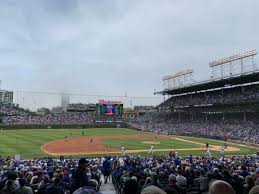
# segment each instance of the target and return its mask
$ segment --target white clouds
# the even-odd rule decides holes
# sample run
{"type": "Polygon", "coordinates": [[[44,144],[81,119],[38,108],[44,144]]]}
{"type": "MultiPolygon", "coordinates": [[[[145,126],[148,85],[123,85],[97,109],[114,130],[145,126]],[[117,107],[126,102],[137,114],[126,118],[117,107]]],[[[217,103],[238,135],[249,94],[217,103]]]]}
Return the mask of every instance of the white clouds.
{"type": "Polygon", "coordinates": [[[236,0],[202,1],[204,0],[190,1],[166,0],[162,1],[150,0],[132,0],[128,1],[116,0],[107,1],[63,0],[27,0],[23,1],[14,0],[10,1],[0,1],[0,77],[7,88],[29,89],[34,88],[45,91],[50,89],[54,91],[82,91],[82,93],[101,93],[109,95],[122,95],[125,91],[134,96],[143,95],[148,96],[152,95],[153,89],[161,87],[160,79],[163,75],[192,66],[197,74],[195,78],[201,78],[210,73],[207,63],[216,58],[233,54],[240,51],[256,47],[256,42],[259,42],[259,29],[255,23],[259,15],[257,11],[259,7],[259,2],[255,0],[246,1],[236,0]],[[26,72],[26,79],[13,79],[13,75],[19,75],[26,72]],[[114,87],[104,88],[104,84],[114,87]]]}

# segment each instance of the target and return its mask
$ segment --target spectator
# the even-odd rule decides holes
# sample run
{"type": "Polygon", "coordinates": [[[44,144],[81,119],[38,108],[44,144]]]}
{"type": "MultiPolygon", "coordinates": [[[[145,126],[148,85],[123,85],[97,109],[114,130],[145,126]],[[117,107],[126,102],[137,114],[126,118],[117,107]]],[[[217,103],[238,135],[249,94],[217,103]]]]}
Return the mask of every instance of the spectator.
{"type": "Polygon", "coordinates": [[[88,177],[86,173],[86,169],[88,165],[88,161],[84,158],[81,158],[78,163],[78,167],[74,174],[72,176],[72,183],[71,190],[72,192],[81,187],[87,186],[88,184],[88,177]]]}
{"type": "Polygon", "coordinates": [[[32,188],[27,186],[26,187],[27,181],[25,178],[22,178],[19,180],[20,186],[19,188],[15,190],[15,194],[33,194],[32,188]]]}
{"type": "Polygon", "coordinates": [[[128,179],[130,180],[127,180],[124,186],[123,190],[123,194],[138,194],[139,192],[139,186],[137,181],[133,179],[128,179]]]}
{"type": "Polygon", "coordinates": [[[248,175],[250,176],[246,176],[245,178],[244,193],[244,194],[248,194],[251,189],[255,186],[254,180],[253,180],[252,176],[248,175]]]}
{"type": "Polygon", "coordinates": [[[62,189],[60,182],[61,184],[61,182],[60,178],[54,178],[53,182],[54,183],[46,187],[45,194],[63,194],[65,193],[63,187],[62,189]]]}
{"type": "Polygon", "coordinates": [[[13,181],[11,180],[7,180],[7,183],[5,188],[3,189],[2,194],[14,194],[13,183],[13,181]]]}
{"type": "Polygon", "coordinates": [[[169,183],[166,187],[165,190],[167,193],[168,194],[168,192],[173,193],[181,194],[181,190],[176,184],[177,180],[176,182],[176,176],[173,174],[172,173],[169,177],[169,183]]]}
{"type": "Polygon", "coordinates": [[[142,190],[141,194],[166,194],[163,190],[155,186],[152,185],[147,187],[142,190]]]}
{"type": "Polygon", "coordinates": [[[111,167],[110,158],[108,157],[107,156],[103,163],[103,170],[104,180],[105,182],[103,183],[107,183],[109,176],[110,178],[111,171],[111,167]]]}
{"type": "Polygon", "coordinates": [[[209,190],[209,194],[235,194],[235,192],[233,188],[232,189],[231,185],[224,181],[218,180],[215,181],[210,185],[209,190]]]}

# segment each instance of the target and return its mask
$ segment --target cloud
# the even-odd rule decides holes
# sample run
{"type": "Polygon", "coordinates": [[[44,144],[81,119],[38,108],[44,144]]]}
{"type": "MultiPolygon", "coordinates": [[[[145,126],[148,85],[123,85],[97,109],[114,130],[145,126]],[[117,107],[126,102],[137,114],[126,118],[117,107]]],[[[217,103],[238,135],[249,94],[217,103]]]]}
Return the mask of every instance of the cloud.
{"type": "MultiPolygon", "coordinates": [[[[110,95],[122,95],[126,92],[132,96],[152,96],[154,89],[162,89],[161,76],[190,67],[194,68],[196,80],[204,79],[210,76],[209,62],[218,58],[234,54],[241,51],[257,47],[259,28],[256,24],[256,20],[259,16],[258,10],[259,4],[257,0],[244,1],[240,0],[231,0],[205,1],[201,0],[193,1],[166,0],[162,1],[150,0],[133,0],[129,1],[113,0],[109,1],[103,0],[98,1],[78,0],[41,0],[37,1],[31,0],[20,1],[16,0],[0,1],[0,76],[6,89],[69,92],[110,95]]],[[[56,100],[49,99],[49,104],[57,104],[56,100]]]]}

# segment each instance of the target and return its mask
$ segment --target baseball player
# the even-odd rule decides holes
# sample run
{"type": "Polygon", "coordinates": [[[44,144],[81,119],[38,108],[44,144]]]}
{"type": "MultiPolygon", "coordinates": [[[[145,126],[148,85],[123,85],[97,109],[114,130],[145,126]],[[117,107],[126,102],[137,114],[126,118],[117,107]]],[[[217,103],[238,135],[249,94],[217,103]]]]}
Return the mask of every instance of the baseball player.
{"type": "Polygon", "coordinates": [[[125,147],[123,146],[121,146],[121,152],[122,156],[125,156],[126,152],[125,154],[125,147]]]}
{"type": "Polygon", "coordinates": [[[223,158],[224,156],[225,146],[222,146],[220,150],[220,154],[223,158]]]}
{"type": "Polygon", "coordinates": [[[208,145],[207,150],[205,154],[207,156],[211,157],[211,151],[210,153],[211,147],[209,146],[208,145]]]}
{"type": "Polygon", "coordinates": [[[153,154],[153,151],[154,147],[155,146],[151,145],[149,150],[148,153],[149,154],[153,154]]]}

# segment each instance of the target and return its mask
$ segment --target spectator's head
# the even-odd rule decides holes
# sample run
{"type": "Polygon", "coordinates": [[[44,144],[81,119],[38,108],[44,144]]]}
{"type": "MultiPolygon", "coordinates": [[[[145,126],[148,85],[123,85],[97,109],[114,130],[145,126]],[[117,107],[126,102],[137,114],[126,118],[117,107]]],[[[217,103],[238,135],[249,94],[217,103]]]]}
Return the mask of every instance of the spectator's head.
{"type": "Polygon", "coordinates": [[[151,183],[152,181],[151,177],[147,177],[145,181],[145,185],[147,185],[151,183]]]}
{"type": "Polygon", "coordinates": [[[252,177],[253,176],[248,175],[250,176],[246,176],[245,179],[245,183],[249,186],[254,186],[254,181],[252,177]]]}
{"type": "Polygon", "coordinates": [[[228,183],[224,181],[219,180],[215,180],[217,181],[212,182],[210,186],[209,187],[209,194],[235,194],[235,192],[231,185],[228,183]]]}
{"type": "Polygon", "coordinates": [[[259,185],[255,186],[250,190],[249,194],[259,194],[259,185]]]}
{"type": "Polygon", "coordinates": [[[7,184],[7,188],[10,190],[13,190],[13,181],[12,180],[8,180],[6,184],[7,184]]]}
{"type": "Polygon", "coordinates": [[[21,187],[26,186],[27,182],[28,181],[24,178],[21,178],[19,181],[19,183],[21,187]]]}
{"type": "Polygon", "coordinates": [[[150,176],[153,182],[157,182],[158,178],[158,175],[156,173],[152,172],[150,176]]]}
{"type": "Polygon", "coordinates": [[[178,192],[174,189],[171,187],[166,187],[164,191],[168,194],[178,194],[178,192]]]}
{"type": "Polygon", "coordinates": [[[54,185],[59,185],[61,181],[59,177],[55,178],[54,179],[53,181],[54,185]]]}
{"type": "Polygon", "coordinates": [[[145,188],[144,188],[141,193],[142,194],[166,194],[165,191],[164,191],[161,189],[155,186],[149,186],[145,188]]]}
{"type": "Polygon", "coordinates": [[[176,176],[173,174],[172,173],[169,177],[169,184],[174,185],[175,185],[177,181],[176,180],[176,176]]]}
{"type": "Polygon", "coordinates": [[[85,158],[81,158],[78,163],[78,167],[84,170],[86,170],[88,163],[88,162],[85,158]]]}
{"type": "Polygon", "coordinates": [[[48,175],[44,175],[43,179],[44,183],[48,183],[50,179],[48,175]]]}
{"type": "Polygon", "coordinates": [[[123,193],[126,194],[137,194],[139,190],[139,186],[136,180],[132,179],[130,179],[127,181],[126,182],[123,189],[123,193]]]}

